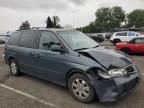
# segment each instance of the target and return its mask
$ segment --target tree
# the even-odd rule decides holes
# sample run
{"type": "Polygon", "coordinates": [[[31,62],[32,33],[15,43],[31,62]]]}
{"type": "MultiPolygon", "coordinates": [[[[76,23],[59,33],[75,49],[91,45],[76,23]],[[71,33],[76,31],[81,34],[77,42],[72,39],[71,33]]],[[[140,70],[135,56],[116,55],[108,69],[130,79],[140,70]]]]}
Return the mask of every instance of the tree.
{"type": "Polygon", "coordinates": [[[27,21],[25,21],[25,23],[24,21],[20,27],[20,30],[26,30],[30,29],[30,23],[27,21]]]}
{"type": "Polygon", "coordinates": [[[115,29],[121,27],[121,25],[124,21],[125,19],[125,15],[126,17],[125,13],[121,7],[113,7],[111,10],[111,14],[112,20],[111,21],[110,28],[115,29]]]}
{"type": "Polygon", "coordinates": [[[47,23],[46,28],[52,28],[53,26],[52,22],[50,17],[48,16],[46,23],[47,23]]]}
{"type": "Polygon", "coordinates": [[[60,18],[57,16],[53,16],[52,18],[48,16],[46,23],[46,25],[47,23],[46,28],[61,28],[60,23],[59,25],[60,21],[60,18]]]}
{"type": "Polygon", "coordinates": [[[77,28],[77,30],[82,31],[86,33],[101,32],[114,32],[117,28],[120,29],[134,27],[138,28],[143,27],[144,27],[144,9],[137,9],[133,11],[130,13],[125,14],[125,12],[121,7],[115,6],[117,7],[108,8],[110,7],[104,8],[106,7],[100,8],[98,9],[95,14],[96,18],[97,19],[93,22],[92,22],[88,25],[83,27],[77,28]]]}
{"type": "Polygon", "coordinates": [[[100,32],[105,32],[109,30],[110,23],[111,17],[111,9],[109,8],[100,8],[100,10],[99,8],[95,14],[96,16],[95,24],[97,28],[100,32]]]}
{"type": "Polygon", "coordinates": [[[95,33],[97,31],[96,28],[94,21],[93,23],[92,21],[89,25],[82,27],[76,29],[85,33],[95,33]]]}
{"type": "Polygon", "coordinates": [[[56,28],[60,28],[60,23],[59,25],[60,21],[60,18],[57,16],[53,16],[53,27],[56,28]]]}
{"type": "Polygon", "coordinates": [[[144,25],[144,8],[143,10],[141,9],[137,9],[128,14],[127,19],[128,17],[128,27],[143,27],[144,25]]]}
{"type": "Polygon", "coordinates": [[[85,33],[92,33],[96,32],[96,29],[95,24],[96,23],[92,22],[87,26],[83,27],[82,31],[85,33]]]}
{"type": "Polygon", "coordinates": [[[95,22],[96,28],[99,30],[97,31],[104,32],[109,32],[115,30],[117,28],[121,27],[122,22],[124,22],[125,17],[125,13],[121,7],[114,7],[110,8],[102,8],[98,9],[96,13],[95,12],[96,18],[95,22]]]}

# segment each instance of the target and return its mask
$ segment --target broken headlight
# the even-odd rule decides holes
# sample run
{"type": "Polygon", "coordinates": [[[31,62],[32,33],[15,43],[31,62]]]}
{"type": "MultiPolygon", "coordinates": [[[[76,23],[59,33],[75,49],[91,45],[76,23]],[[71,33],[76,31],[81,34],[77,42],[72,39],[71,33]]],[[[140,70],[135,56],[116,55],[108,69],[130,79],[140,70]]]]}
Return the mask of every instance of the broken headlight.
{"type": "Polygon", "coordinates": [[[122,76],[127,74],[127,71],[124,69],[114,69],[107,72],[104,72],[100,70],[98,70],[98,75],[102,77],[102,78],[109,79],[110,78],[122,76]]]}

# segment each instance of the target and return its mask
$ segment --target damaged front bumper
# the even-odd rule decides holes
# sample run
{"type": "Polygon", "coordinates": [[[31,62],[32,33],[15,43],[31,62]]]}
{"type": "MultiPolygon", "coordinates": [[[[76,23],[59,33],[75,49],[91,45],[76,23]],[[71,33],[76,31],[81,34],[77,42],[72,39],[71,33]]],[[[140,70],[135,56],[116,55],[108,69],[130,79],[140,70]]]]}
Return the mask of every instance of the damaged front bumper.
{"type": "Polygon", "coordinates": [[[125,96],[131,93],[136,87],[140,79],[140,74],[138,73],[133,73],[135,74],[131,74],[127,76],[124,76],[111,79],[100,79],[102,80],[95,78],[91,81],[91,82],[95,90],[97,95],[100,102],[110,102],[117,101],[120,97],[125,96]]]}

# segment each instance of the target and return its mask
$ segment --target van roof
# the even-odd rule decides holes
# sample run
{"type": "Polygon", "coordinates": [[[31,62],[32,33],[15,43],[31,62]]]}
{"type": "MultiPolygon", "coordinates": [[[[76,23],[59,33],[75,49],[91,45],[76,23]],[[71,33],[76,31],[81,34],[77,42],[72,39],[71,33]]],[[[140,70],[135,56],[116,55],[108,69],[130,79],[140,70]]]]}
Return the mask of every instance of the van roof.
{"type": "Polygon", "coordinates": [[[26,30],[16,30],[19,31],[25,31],[32,30],[36,30],[40,31],[38,30],[46,31],[46,30],[54,32],[61,31],[65,31],[72,30],[74,29],[65,29],[61,28],[63,29],[59,28],[37,28],[36,27],[26,30]]]}

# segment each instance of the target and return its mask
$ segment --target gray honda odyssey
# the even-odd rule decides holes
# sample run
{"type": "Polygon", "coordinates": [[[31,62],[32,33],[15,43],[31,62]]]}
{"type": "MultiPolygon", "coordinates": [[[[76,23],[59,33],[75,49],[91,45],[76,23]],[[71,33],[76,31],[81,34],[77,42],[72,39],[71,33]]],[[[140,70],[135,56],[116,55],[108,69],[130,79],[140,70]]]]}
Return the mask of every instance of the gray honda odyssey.
{"type": "Polygon", "coordinates": [[[23,73],[31,75],[57,84],[63,86],[67,87],[72,95],[75,99],[81,102],[90,102],[96,98],[101,102],[108,102],[117,101],[121,97],[125,96],[131,93],[136,87],[138,83],[140,78],[140,74],[138,70],[133,61],[129,57],[118,51],[112,50],[100,45],[93,40],[87,36],[80,32],[75,30],[55,29],[46,29],[37,28],[33,29],[27,30],[22,30],[14,32],[6,43],[5,46],[5,61],[9,66],[11,74],[17,76],[21,75],[23,73]]]}

